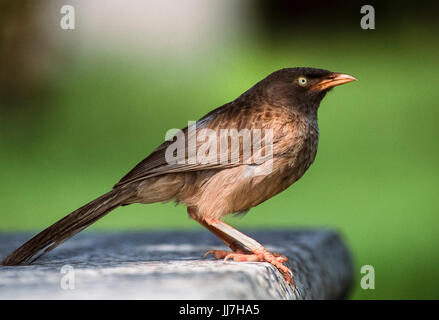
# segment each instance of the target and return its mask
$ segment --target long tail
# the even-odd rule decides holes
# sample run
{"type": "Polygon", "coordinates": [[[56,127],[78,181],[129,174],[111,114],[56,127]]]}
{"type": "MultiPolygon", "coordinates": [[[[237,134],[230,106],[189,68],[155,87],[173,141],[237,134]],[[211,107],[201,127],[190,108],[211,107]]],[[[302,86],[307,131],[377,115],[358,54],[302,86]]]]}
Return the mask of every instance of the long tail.
{"type": "Polygon", "coordinates": [[[122,204],[128,199],[133,196],[133,189],[129,188],[116,188],[83,206],[58,221],[35,236],[13,252],[2,261],[0,265],[10,266],[31,263],[44,254],[50,251],[87,227],[114,209],[122,204]],[[29,260],[43,249],[45,250],[29,263],[29,260]]]}

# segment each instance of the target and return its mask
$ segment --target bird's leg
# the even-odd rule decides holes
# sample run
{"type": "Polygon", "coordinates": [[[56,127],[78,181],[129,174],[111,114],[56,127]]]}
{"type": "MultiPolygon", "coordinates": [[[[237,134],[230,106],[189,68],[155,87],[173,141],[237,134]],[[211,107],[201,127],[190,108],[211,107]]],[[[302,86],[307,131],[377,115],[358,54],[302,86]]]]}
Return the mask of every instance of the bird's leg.
{"type": "MultiPolygon", "coordinates": [[[[213,227],[201,219],[198,219],[194,217],[194,219],[214,234],[224,242],[233,252],[243,254],[253,254],[246,247],[228,235],[213,227]]],[[[206,256],[211,253],[218,259],[225,258],[228,254],[232,253],[230,251],[220,250],[209,250],[203,255],[206,256]]]]}
{"type": "MultiPolygon", "coordinates": [[[[255,256],[252,251],[249,250],[243,245],[239,242],[223,232],[215,228],[207,223],[203,220],[193,218],[198,222],[205,227],[223,241],[226,245],[230,247],[232,251],[220,250],[208,250],[204,255],[205,258],[208,254],[213,254],[216,259],[230,259],[233,257],[236,262],[239,258],[243,261],[259,261],[255,256]]],[[[288,258],[281,254],[276,252],[272,252],[273,256],[275,256],[281,263],[285,262],[289,263],[288,258]]]]}
{"type": "Polygon", "coordinates": [[[273,254],[266,250],[261,244],[220,220],[216,219],[204,218],[204,220],[199,222],[223,240],[235,252],[229,252],[221,250],[210,250],[205,254],[213,253],[216,258],[225,258],[225,260],[232,259],[235,261],[239,261],[268,262],[275,266],[284,276],[288,283],[295,285],[292,276],[291,270],[282,263],[288,261],[286,257],[279,254],[273,254]],[[230,244],[234,245],[239,244],[246,247],[250,250],[245,249],[246,252],[238,252],[234,250],[230,244]]]}

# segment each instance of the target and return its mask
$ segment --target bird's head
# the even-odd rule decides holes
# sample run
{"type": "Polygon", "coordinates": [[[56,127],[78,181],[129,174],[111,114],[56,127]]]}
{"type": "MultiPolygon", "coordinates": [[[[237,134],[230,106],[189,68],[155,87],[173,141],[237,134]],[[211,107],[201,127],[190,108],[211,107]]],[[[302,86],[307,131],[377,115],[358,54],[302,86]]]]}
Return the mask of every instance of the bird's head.
{"type": "Polygon", "coordinates": [[[287,68],[276,71],[271,74],[259,83],[266,101],[273,105],[277,105],[288,106],[298,110],[310,112],[317,110],[321,101],[329,90],[339,85],[351,82],[357,80],[349,75],[321,69],[300,67],[301,68],[287,68]]]}

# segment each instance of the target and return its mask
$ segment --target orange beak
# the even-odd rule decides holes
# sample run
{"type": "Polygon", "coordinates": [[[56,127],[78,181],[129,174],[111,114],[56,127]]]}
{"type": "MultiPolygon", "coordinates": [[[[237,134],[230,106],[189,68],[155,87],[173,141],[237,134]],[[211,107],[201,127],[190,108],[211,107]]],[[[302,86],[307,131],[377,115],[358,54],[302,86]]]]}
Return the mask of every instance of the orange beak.
{"type": "Polygon", "coordinates": [[[355,81],[357,80],[355,77],[345,74],[338,73],[334,73],[327,78],[321,81],[314,85],[311,89],[316,90],[326,90],[336,86],[355,81]]]}

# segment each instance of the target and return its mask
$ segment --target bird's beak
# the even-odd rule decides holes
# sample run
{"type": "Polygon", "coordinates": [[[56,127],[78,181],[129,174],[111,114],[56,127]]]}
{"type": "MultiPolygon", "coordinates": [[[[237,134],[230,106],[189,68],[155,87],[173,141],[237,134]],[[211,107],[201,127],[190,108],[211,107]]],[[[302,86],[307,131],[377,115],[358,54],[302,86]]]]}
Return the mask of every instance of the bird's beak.
{"type": "Polygon", "coordinates": [[[326,90],[336,86],[355,81],[358,80],[354,77],[346,74],[337,73],[333,74],[319,82],[312,87],[313,90],[326,90]]]}

